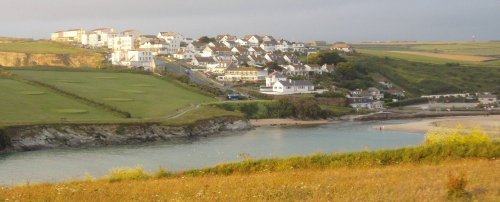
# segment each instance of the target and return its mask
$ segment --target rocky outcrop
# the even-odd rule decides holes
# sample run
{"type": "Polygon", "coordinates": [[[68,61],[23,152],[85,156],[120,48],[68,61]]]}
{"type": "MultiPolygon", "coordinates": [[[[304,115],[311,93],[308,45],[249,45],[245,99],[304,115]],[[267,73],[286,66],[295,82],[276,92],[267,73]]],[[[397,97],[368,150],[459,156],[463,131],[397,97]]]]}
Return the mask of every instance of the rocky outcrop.
{"type": "Polygon", "coordinates": [[[161,141],[167,141],[175,139],[184,138],[204,137],[214,135],[224,131],[234,131],[247,130],[252,128],[249,122],[245,120],[230,118],[219,118],[217,119],[200,121],[195,124],[183,126],[166,126],[154,123],[148,124],[108,124],[100,125],[96,124],[78,125],[41,125],[12,127],[4,129],[0,133],[0,152],[15,151],[25,151],[56,148],[81,147],[93,147],[111,145],[135,144],[139,143],[161,141]]]}
{"type": "Polygon", "coordinates": [[[100,54],[77,54],[73,55],[69,54],[36,54],[28,53],[6,52],[0,52],[0,66],[13,67],[22,67],[43,66],[66,67],[98,67],[102,66],[102,62],[105,58],[100,54]]]}

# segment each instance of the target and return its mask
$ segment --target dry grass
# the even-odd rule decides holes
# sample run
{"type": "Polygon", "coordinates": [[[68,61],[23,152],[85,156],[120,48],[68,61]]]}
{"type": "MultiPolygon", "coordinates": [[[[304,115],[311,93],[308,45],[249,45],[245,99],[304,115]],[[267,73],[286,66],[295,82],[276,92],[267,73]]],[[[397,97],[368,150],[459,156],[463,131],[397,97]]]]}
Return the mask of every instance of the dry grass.
{"type": "Polygon", "coordinates": [[[297,170],[293,171],[244,175],[189,177],[179,177],[168,179],[156,179],[133,181],[123,181],[112,183],[107,181],[87,182],[77,182],[64,184],[25,186],[10,189],[6,188],[0,190],[0,200],[11,201],[388,201],[446,201],[448,194],[449,173],[466,173],[468,183],[465,188],[472,196],[471,200],[484,201],[499,201],[500,197],[500,172],[493,172],[500,169],[500,160],[462,160],[444,163],[439,165],[399,165],[386,167],[366,168],[348,168],[317,170],[297,170]]]}
{"type": "Polygon", "coordinates": [[[483,62],[497,59],[497,58],[481,56],[467,55],[446,54],[440,53],[419,52],[407,51],[389,51],[391,52],[407,54],[422,56],[438,58],[443,59],[473,62],[483,62]]]}

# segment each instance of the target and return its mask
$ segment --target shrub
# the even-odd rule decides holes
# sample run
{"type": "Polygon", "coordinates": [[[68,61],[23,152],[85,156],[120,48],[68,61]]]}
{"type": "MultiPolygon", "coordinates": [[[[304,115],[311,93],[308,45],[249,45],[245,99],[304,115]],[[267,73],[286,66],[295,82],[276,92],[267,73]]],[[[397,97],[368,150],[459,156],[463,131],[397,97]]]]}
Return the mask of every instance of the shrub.
{"type": "Polygon", "coordinates": [[[160,167],[160,169],[153,174],[154,177],[160,179],[158,178],[163,178],[170,177],[174,176],[174,173],[168,171],[162,167],[160,167]]]}
{"type": "Polygon", "coordinates": [[[471,197],[471,193],[469,193],[466,189],[468,182],[464,173],[456,174],[449,173],[448,177],[447,188],[448,199],[460,199],[458,198],[466,199],[471,197]]]}
{"type": "Polygon", "coordinates": [[[118,168],[111,170],[109,174],[105,177],[107,178],[109,182],[118,182],[124,180],[144,180],[150,178],[149,174],[140,166],[135,167],[137,168],[118,168]]]}

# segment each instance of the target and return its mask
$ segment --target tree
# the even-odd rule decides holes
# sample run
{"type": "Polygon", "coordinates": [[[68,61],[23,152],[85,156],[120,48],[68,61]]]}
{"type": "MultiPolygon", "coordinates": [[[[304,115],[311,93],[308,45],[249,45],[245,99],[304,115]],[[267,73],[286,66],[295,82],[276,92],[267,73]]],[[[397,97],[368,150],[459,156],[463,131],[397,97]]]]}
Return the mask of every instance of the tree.
{"type": "Polygon", "coordinates": [[[205,43],[216,42],[216,39],[215,38],[211,38],[207,36],[203,36],[199,38],[198,41],[198,42],[205,43]]]}
{"type": "Polygon", "coordinates": [[[337,63],[335,70],[335,73],[338,78],[345,80],[351,80],[356,79],[357,76],[352,63],[348,62],[337,63]]]}
{"type": "Polygon", "coordinates": [[[333,64],[337,65],[337,64],[342,62],[346,62],[346,59],[342,57],[335,51],[321,51],[316,53],[308,55],[308,62],[311,64],[317,64],[321,65],[326,64],[333,64]]]}
{"type": "Polygon", "coordinates": [[[279,66],[276,62],[267,62],[265,66],[268,68],[268,72],[271,73],[275,71],[282,71],[283,69],[283,68],[279,66]]]}

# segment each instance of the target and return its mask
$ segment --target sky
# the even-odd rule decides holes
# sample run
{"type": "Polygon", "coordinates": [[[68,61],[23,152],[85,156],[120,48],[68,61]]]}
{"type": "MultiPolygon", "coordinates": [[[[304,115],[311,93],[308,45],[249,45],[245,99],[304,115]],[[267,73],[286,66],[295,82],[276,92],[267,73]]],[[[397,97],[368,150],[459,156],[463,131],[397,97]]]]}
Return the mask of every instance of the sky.
{"type": "Polygon", "coordinates": [[[357,42],[368,41],[456,41],[471,40],[473,35],[478,40],[500,40],[500,0],[179,0],[18,0],[1,0],[0,15],[0,37],[50,38],[50,32],[76,28],[92,29],[102,27],[111,27],[118,30],[135,29],[145,34],[155,34],[161,31],[176,31],[187,37],[197,38],[204,35],[213,36],[226,33],[242,36],[246,34],[266,34],[295,41],[309,42],[313,40],[357,42]]]}

